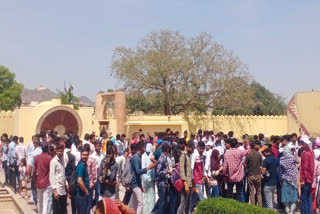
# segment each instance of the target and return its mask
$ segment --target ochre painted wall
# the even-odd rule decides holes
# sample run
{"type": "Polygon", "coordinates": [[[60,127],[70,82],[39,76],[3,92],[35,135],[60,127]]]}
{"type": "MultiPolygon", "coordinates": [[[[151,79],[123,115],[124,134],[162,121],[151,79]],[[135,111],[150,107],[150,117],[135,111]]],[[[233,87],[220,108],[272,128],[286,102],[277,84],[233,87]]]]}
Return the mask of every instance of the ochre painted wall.
{"type": "Polygon", "coordinates": [[[312,137],[316,137],[320,135],[320,92],[306,92],[304,93],[297,93],[296,96],[296,102],[297,110],[300,120],[307,130],[312,137]]]}
{"type": "MultiPolygon", "coordinates": [[[[39,105],[32,107],[23,107],[16,109],[13,113],[9,111],[10,112],[0,112],[0,133],[6,133],[10,136],[11,135],[15,135],[20,136],[25,138],[25,144],[31,141],[32,135],[36,134],[36,129],[40,118],[44,114],[51,109],[58,106],[63,106],[67,108],[73,109],[73,105],[61,105],[60,100],[54,98],[54,100],[41,103],[39,105]]],[[[94,130],[94,108],[90,107],[85,107],[75,111],[79,116],[81,120],[81,124],[82,130],[80,138],[83,139],[85,133],[89,133],[91,134],[94,130]]]]}
{"type": "Polygon", "coordinates": [[[198,129],[207,130],[212,130],[216,133],[222,131],[225,133],[232,130],[235,134],[234,136],[238,138],[245,134],[253,135],[261,133],[265,134],[266,136],[287,134],[287,116],[208,116],[204,115],[200,116],[195,115],[183,116],[146,116],[148,115],[140,116],[127,116],[127,134],[131,135],[133,133],[138,132],[138,128],[142,128],[144,133],[148,132],[152,135],[154,131],[160,132],[164,132],[167,127],[171,128],[175,131],[179,131],[181,136],[184,130],[188,130],[189,133],[193,132],[195,134],[198,129]],[[154,121],[156,125],[149,125],[149,121],[154,121]],[[175,123],[179,123],[179,125],[172,125],[175,123]],[[163,123],[162,126],[158,124],[163,123]]]}

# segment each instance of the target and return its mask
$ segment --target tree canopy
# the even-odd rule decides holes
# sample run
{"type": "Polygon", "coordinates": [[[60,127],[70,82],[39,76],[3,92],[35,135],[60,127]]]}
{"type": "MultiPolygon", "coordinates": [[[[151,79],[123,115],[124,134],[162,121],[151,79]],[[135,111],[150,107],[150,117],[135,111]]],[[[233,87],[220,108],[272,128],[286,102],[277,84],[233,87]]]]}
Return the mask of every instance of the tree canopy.
{"type": "Polygon", "coordinates": [[[248,73],[247,68],[233,52],[225,49],[222,44],[217,43],[208,33],[202,33],[187,40],[181,33],[166,30],[162,30],[158,32],[152,32],[139,42],[135,48],[120,47],[116,48],[113,55],[112,72],[121,82],[128,95],[127,104],[130,112],[141,111],[148,113],[161,113],[167,115],[172,115],[182,113],[207,113],[220,114],[224,115],[229,114],[256,114],[255,98],[256,94],[255,90],[256,88],[251,85],[252,79],[248,73]]]}
{"type": "Polygon", "coordinates": [[[284,99],[280,96],[273,93],[260,84],[256,82],[252,82],[251,85],[252,89],[253,89],[255,94],[254,99],[255,105],[253,110],[255,115],[280,115],[285,114],[286,106],[284,99]]]}
{"type": "Polygon", "coordinates": [[[74,95],[73,90],[74,89],[72,85],[69,85],[68,89],[65,84],[63,91],[58,89],[57,90],[58,96],[61,101],[61,104],[66,104],[64,105],[72,104],[74,107],[74,109],[78,110],[80,105],[80,99],[76,96],[74,95]]]}
{"type": "Polygon", "coordinates": [[[10,110],[14,110],[15,107],[20,107],[21,103],[22,103],[21,98],[21,94],[23,89],[23,85],[19,83],[16,82],[14,73],[10,72],[8,68],[0,65],[0,110],[4,110],[5,111],[10,110]]]}

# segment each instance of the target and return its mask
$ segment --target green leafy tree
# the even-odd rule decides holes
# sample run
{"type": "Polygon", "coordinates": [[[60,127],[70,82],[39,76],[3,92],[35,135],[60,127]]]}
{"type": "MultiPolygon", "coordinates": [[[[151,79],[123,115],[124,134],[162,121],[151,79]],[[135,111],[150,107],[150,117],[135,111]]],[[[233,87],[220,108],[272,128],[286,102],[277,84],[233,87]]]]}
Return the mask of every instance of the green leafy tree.
{"type": "Polygon", "coordinates": [[[76,96],[73,93],[73,89],[74,89],[71,83],[67,89],[66,85],[65,83],[64,90],[61,90],[57,89],[58,97],[60,98],[61,102],[61,104],[66,104],[64,105],[72,104],[74,108],[74,109],[78,110],[80,105],[80,99],[76,96]]]}
{"type": "Polygon", "coordinates": [[[20,107],[20,106],[22,102],[21,98],[21,94],[23,89],[23,85],[19,83],[16,82],[14,73],[10,72],[8,68],[0,65],[0,110],[4,110],[5,111],[10,110],[14,110],[15,107],[20,107]]]}
{"type": "Polygon", "coordinates": [[[119,47],[115,49],[113,57],[112,70],[116,77],[120,79],[129,96],[128,107],[133,111],[138,105],[138,109],[150,108],[149,104],[158,104],[154,111],[160,110],[163,114],[168,115],[183,113],[198,112],[202,113],[213,112],[217,109],[225,114],[227,107],[239,105],[239,103],[247,104],[243,99],[248,100],[252,99],[253,93],[240,93],[249,91],[250,86],[248,85],[249,77],[246,66],[232,52],[225,49],[222,45],[217,43],[209,34],[203,33],[189,39],[177,32],[162,30],[162,31],[150,33],[147,37],[140,41],[135,49],[123,47],[119,47]],[[220,103],[216,99],[223,99],[224,107],[219,107],[220,103]],[[148,105],[144,106],[143,105],[145,98],[148,105]],[[236,84],[232,84],[237,80],[241,80],[236,84]]]}
{"type": "Polygon", "coordinates": [[[251,87],[254,91],[255,97],[254,95],[254,99],[255,105],[253,111],[255,115],[281,115],[285,114],[286,109],[286,105],[284,100],[285,99],[280,96],[273,93],[260,84],[256,82],[251,82],[251,87]]]}

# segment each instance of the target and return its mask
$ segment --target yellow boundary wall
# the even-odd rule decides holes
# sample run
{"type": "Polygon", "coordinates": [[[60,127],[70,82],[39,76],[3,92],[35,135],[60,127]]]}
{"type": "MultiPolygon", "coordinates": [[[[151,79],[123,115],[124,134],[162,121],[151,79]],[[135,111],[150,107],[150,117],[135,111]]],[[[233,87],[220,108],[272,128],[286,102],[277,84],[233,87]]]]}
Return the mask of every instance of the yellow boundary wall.
{"type": "Polygon", "coordinates": [[[232,130],[235,134],[234,136],[238,138],[245,134],[253,135],[261,133],[265,134],[266,136],[287,134],[287,116],[250,116],[246,115],[230,116],[202,115],[170,116],[142,115],[138,116],[134,115],[128,115],[127,120],[127,134],[131,135],[133,133],[137,132],[139,128],[142,128],[144,132],[148,132],[152,135],[154,131],[160,132],[164,132],[167,127],[171,128],[174,131],[178,131],[183,134],[184,130],[188,130],[189,133],[196,133],[198,129],[207,130],[212,130],[216,133],[220,131],[226,133],[232,130]],[[149,123],[153,120],[154,125],[149,123]]]}

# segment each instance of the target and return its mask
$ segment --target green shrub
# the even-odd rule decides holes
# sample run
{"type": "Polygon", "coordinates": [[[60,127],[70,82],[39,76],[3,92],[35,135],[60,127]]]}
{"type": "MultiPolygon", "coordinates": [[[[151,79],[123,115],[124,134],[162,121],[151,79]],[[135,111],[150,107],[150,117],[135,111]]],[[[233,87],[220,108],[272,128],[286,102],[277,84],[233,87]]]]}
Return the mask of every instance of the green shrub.
{"type": "Polygon", "coordinates": [[[220,198],[213,198],[215,197],[208,199],[199,202],[196,208],[196,214],[273,214],[277,213],[277,212],[264,208],[259,207],[257,206],[253,206],[247,203],[240,203],[232,199],[220,198]]]}

